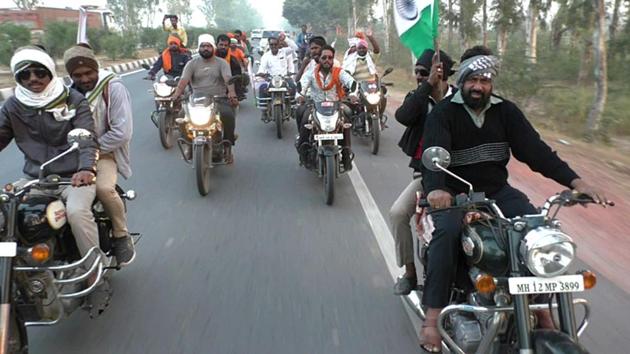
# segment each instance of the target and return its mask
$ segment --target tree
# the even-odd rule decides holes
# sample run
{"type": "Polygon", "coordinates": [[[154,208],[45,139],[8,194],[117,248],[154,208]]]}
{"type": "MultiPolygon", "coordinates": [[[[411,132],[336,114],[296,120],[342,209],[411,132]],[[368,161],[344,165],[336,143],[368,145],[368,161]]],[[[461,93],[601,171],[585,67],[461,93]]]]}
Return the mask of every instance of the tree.
{"type": "Polygon", "coordinates": [[[192,8],[189,0],[167,0],[167,10],[169,14],[176,14],[179,18],[183,20],[184,23],[189,23],[192,13],[192,8]]]}
{"type": "Polygon", "coordinates": [[[50,54],[54,57],[61,58],[65,50],[66,50],[76,43],[77,27],[76,23],[68,22],[56,21],[54,22],[50,22],[45,25],[43,43],[50,54]]]}
{"type": "Polygon", "coordinates": [[[11,57],[16,49],[22,46],[29,45],[31,38],[30,30],[26,27],[13,24],[14,23],[5,22],[0,24],[0,63],[9,66],[11,57]]]}
{"type": "Polygon", "coordinates": [[[252,7],[248,0],[206,0],[212,3],[210,8],[213,13],[213,21],[217,27],[225,30],[244,29],[249,29],[262,26],[262,18],[256,9],[252,7]]]}
{"type": "Polygon", "coordinates": [[[621,0],[614,0],[612,19],[610,25],[609,32],[611,40],[614,40],[616,35],[617,29],[619,22],[619,14],[620,10],[621,0]]]}
{"type": "Polygon", "coordinates": [[[491,7],[491,11],[495,14],[493,22],[493,25],[497,33],[497,51],[498,55],[503,56],[507,49],[508,33],[515,31],[519,28],[522,22],[522,10],[520,2],[517,0],[494,0],[491,7]]]}
{"type": "Polygon", "coordinates": [[[125,33],[135,33],[139,28],[141,24],[140,18],[140,14],[145,13],[155,5],[155,1],[151,0],[107,0],[108,6],[114,17],[115,22],[119,24],[125,33]]]}
{"type": "Polygon", "coordinates": [[[18,8],[24,10],[31,10],[38,5],[39,5],[40,1],[41,0],[13,0],[13,1],[18,8]]]}
{"type": "Polygon", "coordinates": [[[463,47],[467,48],[471,46],[471,43],[475,41],[478,37],[480,30],[478,22],[475,19],[475,15],[478,9],[478,5],[476,0],[460,0],[460,8],[459,25],[460,33],[463,43],[463,47]]]}
{"type": "Polygon", "coordinates": [[[526,35],[527,42],[526,55],[529,59],[531,63],[536,63],[537,59],[537,40],[539,24],[539,20],[544,20],[545,16],[551,7],[552,0],[530,0],[528,8],[526,27],[527,37],[526,35]]]}
{"type": "Polygon", "coordinates": [[[606,40],[605,36],[606,26],[606,11],[605,0],[594,0],[593,4],[597,20],[595,29],[594,40],[596,91],[595,98],[588,116],[586,125],[587,137],[592,138],[599,129],[602,116],[606,103],[608,90],[607,69],[606,40]]]}

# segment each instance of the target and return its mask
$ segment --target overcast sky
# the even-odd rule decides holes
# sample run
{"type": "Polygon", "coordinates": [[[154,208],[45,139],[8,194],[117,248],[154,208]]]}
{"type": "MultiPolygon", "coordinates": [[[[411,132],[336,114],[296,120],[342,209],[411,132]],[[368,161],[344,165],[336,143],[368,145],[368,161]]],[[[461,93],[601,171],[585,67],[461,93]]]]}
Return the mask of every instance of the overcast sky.
{"type": "MultiPolygon", "coordinates": [[[[265,27],[275,28],[281,25],[282,21],[282,8],[284,0],[249,0],[253,7],[257,9],[263,18],[265,27]]],[[[82,5],[94,5],[103,7],[107,4],[107,0],[41,0],[41,6],[58,7],[68,7],[77,8],[82,5]]],[[[191,0],[191,4],[193,8],[193,13],[190,26],[205,26],[206,22],[204,17],[201,12],[196,10],[203,2],[203,0],[191,0]]],[[[15,7],[13,1],[9,0],[2,0],[0,8],[15,7]]],[[[156,22],[162,22],[160,17],[156,22]]],[[[160,6],[165,9],[165,5],[160,6]]]]}

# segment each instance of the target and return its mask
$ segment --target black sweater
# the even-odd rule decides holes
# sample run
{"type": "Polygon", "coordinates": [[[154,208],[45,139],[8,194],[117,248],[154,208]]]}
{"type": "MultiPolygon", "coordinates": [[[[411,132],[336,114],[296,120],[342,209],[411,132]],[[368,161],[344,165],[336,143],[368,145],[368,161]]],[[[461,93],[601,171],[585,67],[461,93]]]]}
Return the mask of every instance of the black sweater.
{"type": "MultiPolygon", "coordinates": [[[[500,103],[494,104],[486,111],[484,124],[481,129],[476,126],[462,104],[451,102],[452,96],[438,103],[427,118],[423,136],[425,150],[432,146],[442,146],[451,153],[451,164],[449,170],[471,183],[476,191],[491,195],[507,184],[508,173],[507,166],[511,153],[520,161],[524,162],[533,170],[565,186],[570,187],[570,182],[579,176],[542,141],[539,135],[515,104],[505,99],[500,103]]],[[[426,193],[438,189],[447,190],[453,193],[467,192],[467,186],[442,172],[435,172],[423,169],[423,181],[426,193]]]]}

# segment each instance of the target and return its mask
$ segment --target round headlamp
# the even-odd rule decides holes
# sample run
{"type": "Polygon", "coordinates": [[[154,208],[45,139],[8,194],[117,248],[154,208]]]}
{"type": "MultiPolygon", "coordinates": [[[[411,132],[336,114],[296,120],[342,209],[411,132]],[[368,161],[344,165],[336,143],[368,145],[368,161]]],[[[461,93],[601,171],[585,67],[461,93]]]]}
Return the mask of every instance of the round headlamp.
{"type": "Polygon", "coordinates": [[[571,238],[567,235],[559,230],[546,227],[540,227],[527,233],[521,246],[521,256],[528,268],[534,275],[542,277],[553,277],[565,273],[574,260],[576,247],[571,238]]]}
{"type": "Polygon", "coordinates": [[[157,96],[163,97],[167,97],[171,95],[173,92],[174,88],[164,83],[155,83],[154,86],[154,90],[157,96]]]}
{"type": "Polygon", "coordinates": [[[271,81],[273,87],[282,87],[284,83],[284,81],[282,77],[280,76],[274,76],[271,81]]]}
{"type": "Polygon", "coordinates": [[[194,106],[188,106],[188,115],[192,124],[196,126],[203,126],[207,125],[210,121],[211,117],[211,110],[206,107],[194,106]]]}

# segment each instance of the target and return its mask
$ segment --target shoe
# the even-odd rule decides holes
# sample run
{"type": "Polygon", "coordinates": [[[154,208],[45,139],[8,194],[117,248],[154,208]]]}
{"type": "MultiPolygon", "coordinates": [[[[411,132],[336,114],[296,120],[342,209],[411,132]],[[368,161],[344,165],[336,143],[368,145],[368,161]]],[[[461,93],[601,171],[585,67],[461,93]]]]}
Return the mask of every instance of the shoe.
{"type": "Polygon", "coordinates": [[[133,262],[135,258],[136,254],[135,249],[132,238],[128,235],[123,237],[118,238],[114,238],[112,243],[114,255],[119,266],[125,266],[133,262]]]}
{"type": "Polygon", "coordinates": [[[417,285],[417,278],[410,278],[406,277],[402,276],[404,277],[399,278],[395,285],[394,286],[394,294],[397,295],[409,295],[412,291],[416,289],[417,285]]]}

